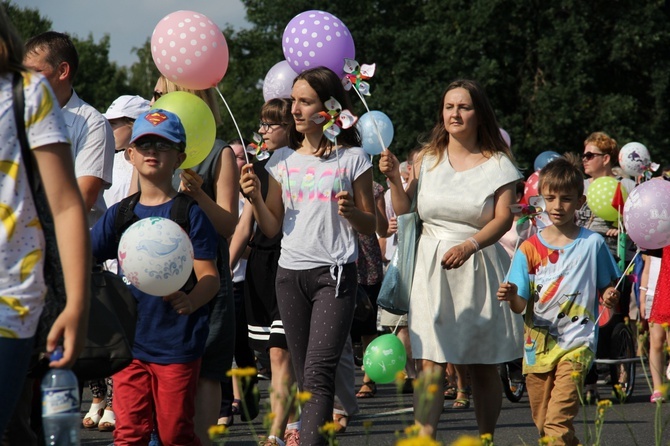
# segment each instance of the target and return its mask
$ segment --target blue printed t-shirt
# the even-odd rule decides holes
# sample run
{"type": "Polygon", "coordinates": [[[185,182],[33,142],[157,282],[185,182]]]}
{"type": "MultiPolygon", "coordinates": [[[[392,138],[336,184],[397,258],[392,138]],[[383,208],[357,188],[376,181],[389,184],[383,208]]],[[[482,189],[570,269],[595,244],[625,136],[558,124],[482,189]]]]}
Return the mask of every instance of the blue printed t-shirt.
{"type": "Polygon", "coordinates": [[[528,305],[525,326],[524,335],[526,347],[531,340],[535,342],[534,348],[535,364],[529,364],[528,353],[524,354],[524,373],[543,373],[553,370],[560,361],[567,360],[578,362],[588,367],[592,360],[596,349],[597,328],[595,324],[598,314],[598,292],[607,286],[619,276],[619,270],[602,236],[582,227],[579,234],[573,242],[563,247],[555,247],[546,243],[540,233],[533,236],[522,244],[514,259],[509,280],[518,286],[518,295],[527,300],[532,297],[533,301],[528,305]]]}
{"type": "MultiPolygon", "coordinates": [[[[169,302],[164,301],[162,297],[149,295],[137,289],[124,278],[137,302],[137,322],[133,353],[134,359],[161,364],[186,363],[202,357],[208,333],[209,312],[207,304],[188,316],[178,314],[169,302]]],[[[189,210],[190,230],[189,236],[193,246],[195,259],[204,260],[215,260],[217,254],[218,236],[211,222],[200,208],[194,204],[189,210]]],[[[118,203],[108,209],[91,230],[91,237],[94,257],[99,261],[117,258],[118,245],[116,241],[115,221],[119,205],[118,203]]],[[[134,209],[135,214],[141,219],[151,217],[170,218],[170,212],[174,199],[157,206],[146,206],[138,203],[134,209]]],[[[123,272],[119,270],[119,275],[123,277],[123,272]]]]}

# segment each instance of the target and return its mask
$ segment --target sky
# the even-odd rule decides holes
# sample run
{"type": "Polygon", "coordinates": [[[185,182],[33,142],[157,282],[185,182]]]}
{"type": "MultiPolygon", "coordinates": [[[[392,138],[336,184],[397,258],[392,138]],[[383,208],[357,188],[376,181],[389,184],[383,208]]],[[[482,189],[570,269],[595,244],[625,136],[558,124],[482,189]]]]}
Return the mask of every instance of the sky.
{"type": "Polygon", "coordinates": [[[245,9],[240,0],[160,0],[156,1],[142,0],[11,0],[16,5],[38,10],[41,16],[52,20],[54,31],[65,32],[85,40],[91,33],[96,43],[107,33],[110,37],[110,60],[122,66],[129,66],[138,60],[131,52],[133,47],[141,47],[151,35],[154,28],[161,18],[172,12],[180,10],[190,10],[204,14],[221,28],[231,25],[235,29],[247,28],[251,25],[245,20],[245,9]]]}

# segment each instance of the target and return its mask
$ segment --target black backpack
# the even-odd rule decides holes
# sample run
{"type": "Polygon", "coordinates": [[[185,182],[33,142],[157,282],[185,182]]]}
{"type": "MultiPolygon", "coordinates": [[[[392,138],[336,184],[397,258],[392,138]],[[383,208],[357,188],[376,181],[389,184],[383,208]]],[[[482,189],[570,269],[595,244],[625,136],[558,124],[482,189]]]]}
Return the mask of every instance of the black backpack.
{"type": "MultiPolygon", "coordinates": [[[[140,198],[141,191],[127,197],[120,201],[115,220],[116,246],[118,246],[122,235],[133,223],[139,221],[139,217],[134,213],[134,209],[140,198]]],[[[190,209],[196,202],[193,198],[180,192],[174,197],[174,201],[170,211],[170,219],[177,223],[187,234],[190,234],[190,222],[189,215],[190,209]]],[[[186,284],[182,289],[186,292],[190,291],[194,287],[197,279],[193,270],[186,284]]]]}

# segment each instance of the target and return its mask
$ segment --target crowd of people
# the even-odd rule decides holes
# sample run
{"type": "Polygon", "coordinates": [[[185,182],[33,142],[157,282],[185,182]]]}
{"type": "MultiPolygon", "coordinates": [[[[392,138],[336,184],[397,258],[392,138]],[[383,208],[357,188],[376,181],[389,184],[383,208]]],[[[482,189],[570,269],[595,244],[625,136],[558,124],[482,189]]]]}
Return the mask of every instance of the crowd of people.
{"type": "Polygon", "coordinates": [[[670,322],[670,247],[644,253],[638,287],[624,279],[617,261],[632,262],[636,248],[631,243],[620,249],[619,228],[593,214],[583,194],[595,179],[613,176],[630,193],[638,182],[615,171],[619,144],[603,131],[587,136],[581,155],[568,154],[548,163],[539,172],[538,194],[543,197],[549,225],[524,235],[516,233],[515,205],[524,200],[523,176],[482,86],[472,79],[450,82],[440,99],[438,119],[426,138],[402,161],[386,147],[377,161],[388,188],[373,181],[373,159],[362,148],[360,133],[333,118],[324,128],[322,113],[334,98],[345,110],[353,107],[338,75],[323,66],[305,70],[294,79],[291,97],[270,99],[259,110],[262,159],[250,163],[246,142],[216,140],[207,157],[193,168],[179,169],[186,157],[187,135],[179,115],[153,105],[162,96],[179,90],[195,94],[208,104],[217,123],[221,122],[214,90],[187,90],[160,76],[150,101],[136,95],[120,96],[103,115],[79,98],[73,88],[78,65],[77,50],[67,35],[51,31],[21,42],[4,12],[0,11],[0,116],[3,221],[0,314],[0,361],[13,367],[0,367],[0,431],[8,444],[36,445],[40,442],[39,397],[34,391],[38,376],[28,376],[37,349],[50,352],[61,342],[65,355],[50,366],[71,367],[82,348],[86,331],[91,258],[122,274],[117,262],[118,237],[116,219],[123,202],[139,217],[174,218],[175,203],[184,200],[188,233],[194,248],[193,280],[174,293],[156,298],[130,286],[139,306],[132,364],[105,380],[88,382],[94,400],[82,420],[83,428],[113,431],[114,445],[208,445],[208,427],[256,418],[260,410],[255,380],[237,380],[231,367],[256,369],[262,357],[271,379],[270,409],[274,415],[262,445],[323,445],[326,441],[319,428],[333,420],[341,433],[358,410],[358,399],[374,398],[378,385],[366,373],[356,390],[354,342],[364,350],[381,331],[391,331],[403,342],[408,358],[401,392],[414,394],[414,418],[419,434],[435,438],[446,398],[454,399],[453,409],[469,409],[472,397],[479,433],[494,435],[502,404],[502,390],[497,365],[522,358],[533,418],[540,436],[554,437],[556,444],[578,445],[572,422],[579,409],[578,391],[597,400],[595,358],[608,352],[608,325],[598,328],[598,306],[615,311],[612,320],[635,319],[649,322],[653,403],[664,401],[666,324],[670,322]],[[45,243],[31,191],[21,145],[25,135],[52,211],[67,292],[66,307],[40,341],[39,313],[50,311],[50,290],[42,274],[45,243]],[[376,306],[385,270],[397,243],[397,216],[409,212],[414,199],[421,221],[408,314],[400,317],[376,306]],[[426,404],[412,385],[421,376],[437,386],[436,396],[426,404]],[[17,88],[24,92],[25,116],[13,114],[17,88]],[[354,317],[361,298],[370,302],[368,313],[354,317]],[[303,396],[297,409],[290,405],[296,390],[303,396]]]}

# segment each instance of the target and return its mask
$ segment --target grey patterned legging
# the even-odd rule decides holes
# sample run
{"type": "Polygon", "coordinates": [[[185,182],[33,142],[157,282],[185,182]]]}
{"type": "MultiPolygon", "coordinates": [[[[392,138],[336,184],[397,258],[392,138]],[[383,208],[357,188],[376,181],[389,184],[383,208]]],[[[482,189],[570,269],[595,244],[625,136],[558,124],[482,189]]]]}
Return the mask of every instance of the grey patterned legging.
{"type": "Polygon", "coordinates": [[[296,377],[299,390],[312,392],[311,399],[302,406],[300,441],[301,446],[324,445],[326,440],[319,432],[319,428],[331,420],[335,388],[335,374],[353,319],[357,286],[356,264],[350,263],[342,267],[338,297],[335,297],[337,279],[332,277],[328,266],[307,270],[290,270],[279,267],[276,278],[276,291],[279,308],[296,377]]]}
{"type": "Polygon", "coordinates": [[[113,382],[111,377],[107,377],[107,378],[99,380],[89,381],[89,387],[94,398],[104,398],[106,403],[106,407],[112,408],[113,390],[113,382]]]}

